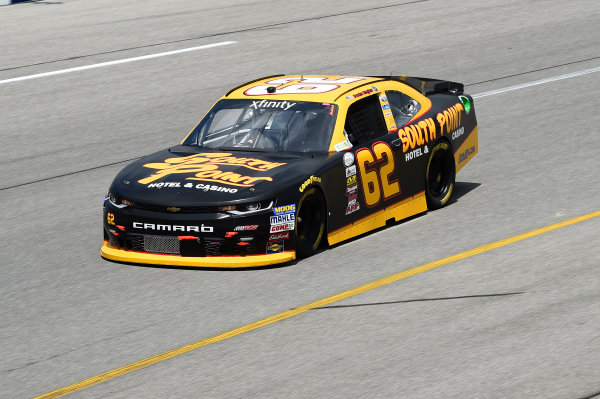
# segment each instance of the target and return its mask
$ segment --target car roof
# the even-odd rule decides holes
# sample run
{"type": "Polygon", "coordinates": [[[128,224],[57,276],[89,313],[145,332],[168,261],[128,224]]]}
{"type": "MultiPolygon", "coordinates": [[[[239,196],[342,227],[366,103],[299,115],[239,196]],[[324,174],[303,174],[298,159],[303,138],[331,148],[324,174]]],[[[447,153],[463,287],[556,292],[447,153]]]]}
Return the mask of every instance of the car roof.
{"type": "Polygon", "coordinates": [[[229,91],[223,98],[232,99],[264,99],[301,101],[334,102],[345,93],[353,90],[361,86],[375,82],[385,80],[380,77],[347,76],[333,75],[273,75],[248,82],[229,91]]]}

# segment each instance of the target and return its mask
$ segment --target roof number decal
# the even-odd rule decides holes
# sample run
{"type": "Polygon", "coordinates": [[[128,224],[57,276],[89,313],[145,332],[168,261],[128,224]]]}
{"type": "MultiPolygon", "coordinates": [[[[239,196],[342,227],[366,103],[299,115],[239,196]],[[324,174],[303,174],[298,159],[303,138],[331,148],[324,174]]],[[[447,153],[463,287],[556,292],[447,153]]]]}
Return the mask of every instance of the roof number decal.
{"type": "Polygon", "coordinates": [[[244,94],[250,96],[258,96],[280,94],[316,94],[328,92],[337,89],[343,84],[353,83],[365,79],[360,77],[348,77],[336,79],[330,79],[326,77],[287,77],[285,78],[280,78],[267,81],[263,84],[252,87],[246,90],[244,94]],[[275,90],[268,90],[269,87],[275,87],[275,90]]]}

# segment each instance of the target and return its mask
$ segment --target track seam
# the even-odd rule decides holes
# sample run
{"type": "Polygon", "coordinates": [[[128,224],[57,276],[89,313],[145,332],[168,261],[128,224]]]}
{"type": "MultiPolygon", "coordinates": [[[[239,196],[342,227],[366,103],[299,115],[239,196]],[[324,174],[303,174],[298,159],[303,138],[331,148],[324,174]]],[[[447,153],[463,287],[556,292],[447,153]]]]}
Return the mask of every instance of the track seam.
{"type": "MultiPolygon", "coordinates": [[[[506,91],[518,90],[518,89],[530,87],[533,85],[537,85],[545,83],[550,83],[558,80],[581,76],[585,73],[598,72],[600,67],[588,69],[538,80],[494,90],[476,94],[473,95],[474,98],[489,96],[496,94],[500,94],[506,91]]],[[[121,163],[127,162],[141,158],[141,156],[125,160],[102,165],[90,168],[41,179],[0,188],[1,191],[24,186],[72,175],[106,167],[121,163]]],[[[510,77],[514,75],[509,75],[506,77],[510,77]]],[[[552,68],[551,66],[544,69],[552,68]]],[[[484,83],[484,81],[479,83],[484,83]]]]}
{"type": "Polygon", "coordinates": [[[547,70],[576,64],[595,60],[600,59],[600,56],[591,58],[559,64],[552,66],[545,67],[524,72],[508,75],[501,77],[490,79],[472,83],[465,83],[465,86],[473,86],[481,84],[486,83],[497,81],[509,78],[514,77],[520,76],[532,73],[539,72],[547,70]]]}
{"type": "Polygon", "coordinates": [[[136,160],[142,157],[136,157],[120,161],[114,162],[102,165],[81,170],[67,173],[59,175],[28,182],[10,186],[0,188],[0,191],[6,190],[33,184],[47,181],[59,178],[73,175],[102,168],[119,164],[136,160]]]}
{"type": "Polygon", "coordinates": [[[319,20],[360,13],[410,5],[418,3],[427,2],[433,0],[414,0],[408,2],[357,10],[348,11],[339,13],[288,21],[271,24],[257,26],[224,32],[201,35],[190,38],[174,40],[151,44],[126,48],[122,49],[77,56],[61,59],[1,69],[0,72],[36,66],[85,58],[101,55],[112,54],[120,52],[155,47],[164,45],[209,38],[233,34],[265,29],[299,23],[319,20]]]}

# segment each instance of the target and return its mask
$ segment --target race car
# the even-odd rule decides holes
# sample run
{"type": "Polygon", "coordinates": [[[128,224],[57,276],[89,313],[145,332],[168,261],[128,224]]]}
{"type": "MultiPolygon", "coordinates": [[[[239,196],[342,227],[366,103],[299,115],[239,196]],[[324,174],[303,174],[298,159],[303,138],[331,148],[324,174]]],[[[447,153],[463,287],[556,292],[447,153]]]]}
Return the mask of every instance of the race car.
{"type": "Polygon", "coordinates": [[[276,75],[255,80],[233,89],[220,99],[180,144],[141,158],[124,168],[115,178],[104,201],[103,216],[104,244],[100,252],[104,258],[119,262],[175,266],[239,268],[261,266],[287,262],[314,254],[321,244],[336,244],[397,221],[446,205],[452,194],[456,175],[478,152],[478,130],[472,97],[464,93],[462,84],[449,81],[402,76],[294,76],[276,75]]]}

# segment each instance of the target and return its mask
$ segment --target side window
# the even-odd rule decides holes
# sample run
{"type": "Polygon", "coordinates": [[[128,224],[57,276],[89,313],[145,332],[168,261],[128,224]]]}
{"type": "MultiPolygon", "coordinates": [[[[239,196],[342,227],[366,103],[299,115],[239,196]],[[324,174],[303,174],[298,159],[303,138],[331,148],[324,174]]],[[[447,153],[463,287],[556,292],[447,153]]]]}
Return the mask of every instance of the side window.
{"type": "Polygon", "coordinates": [[[392,113],[397,126],[400,127],[407,123],[420,110],[421,106],[416,100],[403,93],[396,91],[386,91],[387,98],[389,102],[392,113]]]}
{"type": "Polygon", "coordinates": [[[377,95],[371,95],[354,103],[349,107],[345,124],[345,131],[348,136],[348,140],[354,145],[361,144],[385,135],[388,133],[386,124],[384,119],[380,102],[377,95]]]}

